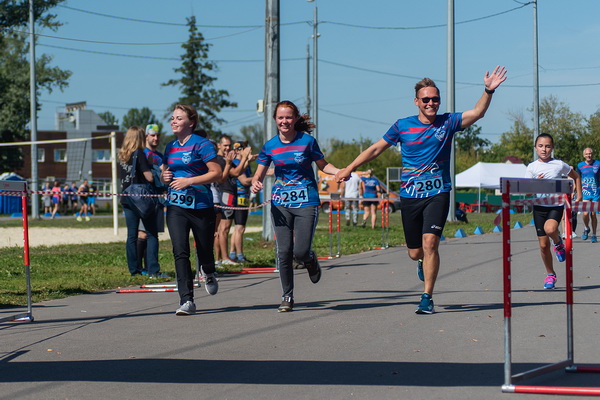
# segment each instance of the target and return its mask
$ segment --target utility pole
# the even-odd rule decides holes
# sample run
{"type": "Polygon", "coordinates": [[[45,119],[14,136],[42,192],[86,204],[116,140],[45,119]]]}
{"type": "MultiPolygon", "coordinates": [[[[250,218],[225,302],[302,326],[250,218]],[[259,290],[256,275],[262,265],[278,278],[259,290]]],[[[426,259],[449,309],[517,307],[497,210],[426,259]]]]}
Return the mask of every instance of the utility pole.
{"type": "MultiPolygon", "coordinates": [[[[455,50],[454,46],[455,42],[454,27],[454,0],[448,0],[448,11],[447,34],[447,100],[447,112],[455,112],[455,50]]],[[[450,163],[450,174],[453,188],[455,188],[455,141],[453,137],[452,141],[450,163]]],[[[450,202],[449,213],[447,219],[449,221],[454,221],[456,218],[456,213],[455,190],[450,190],[450,202]]]]}
{"type": "Polygon", "coordinates": [[[310,112],[311,107],[310,86],[311,81],[310,80],[310,45],[311,44],[307,43],[306,64],[306,112],[310,112]]]}
{"type": "MultiPolygon", "coordinates": [[[[37,112],[36,89],[35,49],[35,41],[34,0],[29,0],[29,15],[30,37],[30,135],[32,143],[31,148],[31,183],[30,190],[35,191],[38,189],[38,163],[37,128],[37,112]]],[[[31,197],[31,214],[32,218],[39,218],[39,207],[38,194],[34,193],[31,197]]]]}
{"type": "MultiPolygon", "coordinates": [[[[279,44],[280,40],[279,32],[280,24],[280,4],[279,0],[266,0],[266,22],[265,26],[266,38],[265,69],[264,123],[265,131],[264,143],[276,135],[277,131],[274,120],[272,118],[274,109],[280,98],[280,48],[279,44]]],[[[270,214],[271,204],[267,203],[263,208],[263,215],[262,219],[263,229],[263,239],[272,241],[275,238],[270,219],[270,214]]],[[[263,189],[264,201],[270,200],[273,183],[273,176],[266,176],[263,185],[263,189]]]]}
{"type": "Polygon", "coordinates": [[[313,33],[313,111],[312,120],[316,126],[315,131],[315,138],[318,142],[318,134],[319,130],[318,121],[318,35],[319,37],[318,28],[318,12],[316,4],[314,8],[313,33]]]}

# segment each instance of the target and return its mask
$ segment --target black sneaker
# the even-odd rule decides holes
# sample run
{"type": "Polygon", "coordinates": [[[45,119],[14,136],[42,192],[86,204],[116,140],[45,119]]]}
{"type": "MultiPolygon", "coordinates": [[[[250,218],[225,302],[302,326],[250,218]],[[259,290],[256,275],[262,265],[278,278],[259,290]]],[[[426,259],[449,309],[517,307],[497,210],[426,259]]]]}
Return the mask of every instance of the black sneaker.
{"type": "Polygon", "coordinates": [[[306,263],[306,268],[308,272],[311,282],[315,284],[318,283],[321,277],[321,269],[316,255],[313,251],[312,254],[312,260],[306,263]]]}
{"type": "Polygon", "coordinates": [[[278,309],[278,312],[289,312],[293,311],[293,307],[294,303],[293,299],[289,296],[285,296],[281,304],[278,309]]]}
{"type": "Polygon", "coordinates": [[[295,258],[293,260],[293,268],[296,269],[304,269],[305,267],[304,263],[300,261],[295,258]]]}

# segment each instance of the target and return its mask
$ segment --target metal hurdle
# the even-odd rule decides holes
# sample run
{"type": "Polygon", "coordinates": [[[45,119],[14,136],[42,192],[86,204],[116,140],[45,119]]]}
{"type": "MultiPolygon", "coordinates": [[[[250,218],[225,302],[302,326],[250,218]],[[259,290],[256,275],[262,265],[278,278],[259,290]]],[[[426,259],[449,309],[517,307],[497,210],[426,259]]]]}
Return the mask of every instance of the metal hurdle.
{"type": "Polygon", "coordinates": [[[502,192],[503,279],[504,283],[504,339],[505,349],[504,372],[504,384],[501,391],[509,393],[563,394],[580,395],[600,395],[600,388],[590,387],[583,388],[575,387],[539,386],[516,385],[514,383],[563,368],[568,372],[600,372],[600,367],[582,365],[578,366],[574,364],[573,315],[573,275],[571,225],[571,194],[573,190],[573,181],[566,179],[549,180],[535,179],[500,178],[500,185],[502,192]],[[511,318],[512,314],[511,291],[511,255],[510,232],[510,194],[525,194],[527,193],[546,193],[561,194],[566,205],[565,225],[566,265],[567,347],[567,359],[562,361],[546,365],[527,371],[513,375],[512,368],[511,318]]]}
{"type": "Polygon", "coordinates": [[[339,193],[331,193],[331,197],[329,203],[329,245],[329,255],[323,256],[318,256],[317,259],[333,259],[341,257],[341,216],[342,202],[339,193]],[[334,201],[338,204],[337,216],[337,253],[333,255],[333,223],[334,201]]]}
{"type": "Polygon", "coordinates": [[[12,315],[6,317],[0,318],[0,322],[8,321],[21,320],[33,322],[34,318],[32,312],[31,270],[29,256],[28,220],[27,209],[27,184],[23,181],[5,181],[0,181],[0,190],[16,192],[21,192],[23,234],[24,262],[26,278],[27,302],[27,311],[24,313],[12,315]]]}

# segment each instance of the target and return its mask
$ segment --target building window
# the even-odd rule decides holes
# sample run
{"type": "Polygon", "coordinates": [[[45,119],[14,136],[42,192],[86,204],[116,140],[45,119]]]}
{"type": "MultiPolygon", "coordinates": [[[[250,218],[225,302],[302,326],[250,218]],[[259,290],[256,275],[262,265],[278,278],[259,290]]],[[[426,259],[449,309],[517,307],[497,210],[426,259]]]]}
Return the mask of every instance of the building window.
{"type": "Polygon", "coordinates": [[[67,162],[67,153],[66,149],[55,149],[54,152],[54,158],[55,162],[67,162]]]}
{"type": "Polygon", "coordinates": [[[96,162],[107,163],[111,161],[110,156],[110,150],[105,149],[103,150],[94,150],[93,153],[93,160],[91,161],[96,162]]]}
{"type": "Polygon", "coordinates": [[[45,149],[41,148],[38,148],[37,151],[37,162],[45,162],[45,149]]]}

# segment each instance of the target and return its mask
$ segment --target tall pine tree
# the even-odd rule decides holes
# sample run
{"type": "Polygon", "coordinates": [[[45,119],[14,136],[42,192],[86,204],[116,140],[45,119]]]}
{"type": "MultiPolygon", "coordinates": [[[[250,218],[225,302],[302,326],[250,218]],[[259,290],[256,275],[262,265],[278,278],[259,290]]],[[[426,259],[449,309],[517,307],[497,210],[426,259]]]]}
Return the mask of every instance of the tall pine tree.
{"type": "Polygon", "coordinates": [[[207,74],[217,70],[216,64],[208,60],[208,52],[211,45],[205,42],[203,35],[197,29],[195,16],[186,19],[189,30],[189,40],[181,46],[186,52],[181,56],[182,64],[173,70],[182,76],[177,79],[172,79],[161,85],[178,87],[181,91],[181,97],[172,105],[171,111],[176,103],[188,104],[195,107],[199,116],[199,122],[198,127],[206,130],[213,139],[221,133],[215,126],[227,122],[217,114],[224,108],[235,108],[237,104],[228,100],[229,95],[228,91],[214,89],[213,85],[217,78],[207,74]]]}
{"type": "MultiPolygon", "coordinates": [[[[29,2],[25,1],[0,0],[0,58],[0,142],[9,142],[30,140],[30,132],[27,126],[30,122],[30,89],[29,76],[30,72],[28,55],[29,51],[28,35],[20,31],[28,31],[29,2]]],[[[36,63],[37,86],[36,91],[38,98],[41,91],[52,92],[53,88],[61,90],[67,86],[71,72],[51,65],[52,57],[43,54],[37,56],[36,63]]],[[[55,30],[61,25],[49,11],[63,0],[34,0],[34,15],[37,26],[49,28],[55,30]]],[[[23,166],[23,158],[22,147],[0,147],[0,173],[13,171],[17,170],[23,166]]]]}

